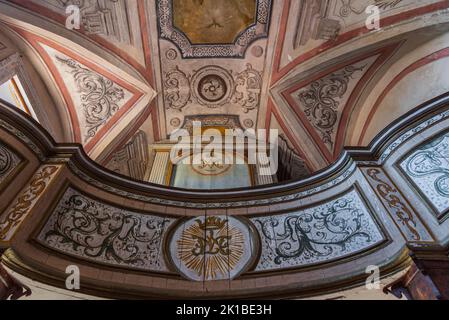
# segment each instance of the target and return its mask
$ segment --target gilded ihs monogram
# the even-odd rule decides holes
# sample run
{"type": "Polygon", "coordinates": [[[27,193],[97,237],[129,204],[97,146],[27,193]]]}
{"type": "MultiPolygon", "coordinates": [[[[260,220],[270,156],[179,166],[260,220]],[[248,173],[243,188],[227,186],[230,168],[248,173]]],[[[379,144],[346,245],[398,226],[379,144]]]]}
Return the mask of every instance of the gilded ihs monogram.
{"type": "Polygon", "coordinates": [[[212,280],[227,279],[238,273],[247,263],[251,255],[247,250],[252,251],[247,241],[249,236],[248,229],[238,220],[232,217],[210,216],[191,219],[180,226],[175,232],[171,242],[171,253],[176,266],[185,276],[193,280],[212,280]]]}

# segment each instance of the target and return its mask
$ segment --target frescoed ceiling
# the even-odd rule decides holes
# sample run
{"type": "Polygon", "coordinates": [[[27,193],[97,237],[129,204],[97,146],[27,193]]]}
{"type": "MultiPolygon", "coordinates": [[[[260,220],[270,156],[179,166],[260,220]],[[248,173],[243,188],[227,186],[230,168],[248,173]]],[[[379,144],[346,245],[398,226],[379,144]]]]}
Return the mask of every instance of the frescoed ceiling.
{"type": "Polygon", "coordinates": [[[203,0],[173,0],[173,7],[174,26],[185,34],[192,44],[222,44],[233,43],[239,34],[251,25],[256,22],[256,0],[234,0],[230,1],[226,0],[207,1],[203,0]]]}
{"type": "Polygon", "coordinates": [[[51,91],[55,101],[64,101],[64,106],[58,106],[70,117],[73,141],[81,143],[93,158],[104,164],[121,158],[125,147],[143,141],[150,143],[166,140],[171,132],[183,126],[190,117],[200,116],[219,123],[237,117],[242,128],[278,129],[293,150],[303,159],[311,172],[331,164],[340,154],[348,141],[359,140],[351,124],[372,88],[383,83],[379,80],[413,43],[413,25],[406,22],[422,17],[416,28],[423,28],[439,22],[424,18],[449,7],[449,1],[384,0],[143,0],[0,0],[0,14],[1,30],[24,48],[28,48],[27,55],[40,62],[47,74],[41,74],[47,87],[57,87],[51,91]],[[371,4],[380,8],[382,33],[366,27],[367,15],[366,9],[371,4]],[[68,30],[65,26],[68,15],[65,9],[70,5],[80,6],[81,29],[68,30]]]}

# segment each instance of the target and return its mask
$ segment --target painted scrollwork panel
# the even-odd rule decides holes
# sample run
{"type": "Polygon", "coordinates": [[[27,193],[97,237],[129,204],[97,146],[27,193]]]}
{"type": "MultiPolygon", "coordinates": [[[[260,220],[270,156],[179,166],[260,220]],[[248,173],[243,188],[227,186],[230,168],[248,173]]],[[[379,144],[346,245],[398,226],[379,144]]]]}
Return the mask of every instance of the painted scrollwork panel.
{"type": "Polygon", "coordinates": [[[389,178],[381,168],[374,167],[372,168],[366,168],[362,170],[371,186],[384,204],[390,213],[407,240],[412,242],[433,241],[433,238],[428,231],[405,198],[402,195],[389,178]]]}
{"type": "Polygon", "coordinates": [[[0,218],[0,242],[8,242],[13,236],[18,228],[30,213],[45,191],[51,182],[55,178],[61,167],[54,165],[44,165],[38,169],[26,187],[22,191],[13,204],[0,218]]]}
{"type": "Polygon", "coordinates": [[[21,161],[19,157],[11,150],[5,145],[0,142],[0,185],[6,180],[15,168],[19,165],[21,161]]]}
{"type": "Polygon", "coordinates": [[[38,241],[48,247],[69,255],[101,263],[150,271],[167,271],[162,254],[162,239],[165,232],[174,219],[137,213],[106,204],[88,197],[70,187],[65,193],[38,236],[38,241]]]}
{"type": "Polygon", "coordinates": [[[179,110],[183,108],[191,101],[190,84],[189,80],[186,74],[177,67],[175,69],[165,74],[164,86],[165,88],[164,92],[164,96],[167,106],[172,109],[179,110]]]}
{"type": "Polygon", "coordinates": [[[80,114],[83,120],[82,124],[85,128],[85,141],[95,136],[99,129],[107,123],[126,102],[129,98],[130,94],[128,91],[121,87],[111,80],[85,67],[74,60],[63,56],[56,56],[55,58],[61,65],[65,67],[67,72],[71,75],[78,94],[79,94],[80,114]]]}
{"type": "Polygon", "coordinates": [[[436,215],[440,218],[449,208],[449,132],[434,139],[430,142],[420,146],[404,159],[400,165],[402,169],[418,190],[436,210],[436,215]]]}
{"type": "Polygon", "coordinates": [[[247,64],[246,69],[238,73],[215,65],[209,65],[196,70],[191,74],[183,71],[177,66],[164,74],[164,96],[166,108],[180,111],[184,108],[193,105],[198,105],[213,109],[232,104],[241,107],[244,113],[257,110],[260,104],[260,100],[262,87],[262,79],[261,72],[253,68],[251,64],[247,64]]]}
{"type": "Polygon", "coordinates": [[[235,93],[233,98],[233,102],[239,104],[242,108],[245,113],[247,113],[251,110],[257,109],[260,103],[260,98],[262,86],[262,78],[260,73],[253,68],[251,64],[247,64],[247,69],[237,75],[235,81],[235,93]]]}
{"type": "Polygon", "coordinates": [[[327,262],[358,253],[380,244],[384,241],[385,237],[367,208],[359,194],[355,189],[336,199],[314,207],[286,214],[274,216],[256,217],[251,219],[260,233],[261,239],[261,256],[255,271],[300,267],[327,262]]]}
{"type": "Polygon", "coordinates": [[[335,142],[335,137],[342,107],[344,107],[344,99],[347,95],[350,83],[356,79],[360,79],[367,67],[366,63],[347,66],[339,71],[334,72],[329,75],[315,81],[306,87],[300,90],[296,95],[299,100],[301,108],[307,119],[314,128],[321,136],[322,142],[332,150],[335,142]]]}

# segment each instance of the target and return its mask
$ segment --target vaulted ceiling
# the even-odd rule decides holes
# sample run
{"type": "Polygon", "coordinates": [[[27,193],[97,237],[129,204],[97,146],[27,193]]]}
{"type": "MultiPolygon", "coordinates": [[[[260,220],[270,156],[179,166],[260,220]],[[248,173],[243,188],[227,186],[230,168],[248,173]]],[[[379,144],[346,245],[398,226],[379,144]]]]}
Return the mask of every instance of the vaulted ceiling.
{"type": "MultiPolygon", "coordinates": [[[[444,32],[435,26],[446,21],[441,17],[428,18],[449,6],[449,1],[413,0],[183,0],[0,0],[1,31],[26,55],[45,84],[62,119],[69,121],[70,141],[81,143],[93,158],[104,164],[139,131],[145,133],[148,142],[165,140],[170,132],[184,125],[189,117],[202,116],[220,122],[238,117],[240,127],[247,128],[278,128],[291,146],[306,162],[311,171],[321,169],[336,160],[345,145],[366,145],[374,133],[369,130],[372,110],[380,103],[369,94],[388,88],[391,69],[398,73],[406,68],[394,67],[408,54],[444,32]],[[381,32],[365,26],[368,16],[364,9],[374,3],[381,11],[381,32]],[[79,5],[81,17],[80,29],[69,30],[65,25],[70,14],[65,12],[68,5],[79,5]],[[413,35],[424,30],[419,41],[413,35]]],[[[416,51],[417,57],[407,57],[410,63],[429,53],[416,51]]]]}

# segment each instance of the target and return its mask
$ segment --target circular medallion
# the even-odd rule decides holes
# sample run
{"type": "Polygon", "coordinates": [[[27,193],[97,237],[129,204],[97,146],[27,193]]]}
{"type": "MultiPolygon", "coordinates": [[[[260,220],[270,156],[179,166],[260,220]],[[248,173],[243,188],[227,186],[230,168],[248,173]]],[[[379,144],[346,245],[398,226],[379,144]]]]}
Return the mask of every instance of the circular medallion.
{"type": "Polygon", "coordinates": [[[172,118],[170,121],[170,125],[177,128],[178,127],[180,126],[181,122],[181,120],[179,118],[175,117],[176,118],[172,118]]]}
{"type": "Polygon", "coordinates": [[[255,125],[254,124],[253,120],[249,119],[245,119],[243,122],[243,125],[247,128],[251,128],[255,125]]]}
{"type": "Polygon", "coordinates": [[[220,100],[225,96],[228,89],[224,80],[220,77],[216,75],[207,75],[199,81],[198,88],[198,92],[201,97],[205,100],[209,102],[216,102],[220,100]]]}
{"type": "Polygon", "coordinates": [[[210,107],[214,107],[222,105],[229,102],[233,94],[234,88],[234,81],[231,74],[226,70],[217,66],[205,66],[194,74],[191,81],[191,90],[198,103],[210,107]]]}
{"type": "Polygon", "coordinates": [[[251,51],[254,56],[257,57],[261,57],[263,55],[264,51],[262,47],[260,46],[254,46],[251,51]]]}
{"type": "Polygon", "coordinates": [[[177,53],[175,49],[170,49],[166,51],[166,58],[169,60],[175,60],[177,57],[177,53]]]}
{"type": "Polygon", "coordinates": [[[237,276],[251,265],[256,255],[256,241],[257,237],[252,236],[253,228],[248,221],[229,216],[202,216],[189,219],[176,227],[170,236],[168,246],[173,267],[187,278],[196,281],[205,281],[231,279],[237,276]]]}

